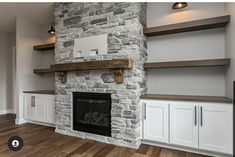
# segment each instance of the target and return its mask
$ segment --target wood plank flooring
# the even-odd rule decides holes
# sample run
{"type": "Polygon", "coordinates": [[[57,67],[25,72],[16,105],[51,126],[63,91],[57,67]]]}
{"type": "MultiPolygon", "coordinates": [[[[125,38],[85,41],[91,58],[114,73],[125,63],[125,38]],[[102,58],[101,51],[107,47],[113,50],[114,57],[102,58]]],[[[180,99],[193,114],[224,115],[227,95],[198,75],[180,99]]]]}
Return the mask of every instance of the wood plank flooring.
{"type": "Polygon", "coordinates": [[[157,147],[142,144],[138,150],[122,147],[112,145],[94,141],[90,140],[86,140],[74,137],[67,136],[55,133],[54,128],[37,125],[28,123],[19,126],[14,124],[15,115],[10,114],[0,116],[0,157],[206,157],[206,156],[195,154],[179,151],[157,147]],[[8,138],[14,135],[18,135],[23,139],[24,143],[24,147],[20,151],[16,152],[11,151],[7,145],[8,138]]]}

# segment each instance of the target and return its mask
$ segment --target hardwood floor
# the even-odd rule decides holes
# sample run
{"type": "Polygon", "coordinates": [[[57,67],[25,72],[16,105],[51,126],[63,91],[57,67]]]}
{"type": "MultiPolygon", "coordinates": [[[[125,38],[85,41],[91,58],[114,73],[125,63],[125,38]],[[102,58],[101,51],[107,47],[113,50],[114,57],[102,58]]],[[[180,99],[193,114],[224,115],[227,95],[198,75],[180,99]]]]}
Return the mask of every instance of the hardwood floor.
{"type": "Polygon", "coordinates": [[[10,114],[0,116],[0,157],[206,157],[204,156],[190,153],[179,151],[161,148],[142,144],[138,150],[122,147],[107,144],[94,141],[81,139],[79,138],[62,135],[54,132],[54,128],[37,125],[28,123],[19,126],[14,124],[15,115],[10,114]],[[20,151],[16,152],[11,151],[7,145],[8,138],[14,135],[18,135],[23,139],[24,143],[24,147],[20,151]]]}

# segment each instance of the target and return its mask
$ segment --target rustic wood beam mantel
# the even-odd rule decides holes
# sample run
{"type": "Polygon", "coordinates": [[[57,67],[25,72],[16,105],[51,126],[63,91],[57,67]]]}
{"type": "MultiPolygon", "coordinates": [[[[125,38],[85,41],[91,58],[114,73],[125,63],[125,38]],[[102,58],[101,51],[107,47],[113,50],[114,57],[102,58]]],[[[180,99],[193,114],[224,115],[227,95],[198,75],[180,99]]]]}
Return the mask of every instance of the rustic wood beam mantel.
{"type": "Polygon", "coordinates": [[[115,79],[116,83],[121,84],[119,83],[123,83],[123,70],[126,69],[132,69],[133,65],[133,60],[131,59],[116,59],[114,60],[105,60],[91,61],[72,63],[58,64],[54,64],[50,66],[50,71],[55,72],[60,72],[60,79],[62,83],[65,83],[66,81],[66,72],[69,71],[75,71],[94,70],[109,69],[114,71],[115,79]]]}

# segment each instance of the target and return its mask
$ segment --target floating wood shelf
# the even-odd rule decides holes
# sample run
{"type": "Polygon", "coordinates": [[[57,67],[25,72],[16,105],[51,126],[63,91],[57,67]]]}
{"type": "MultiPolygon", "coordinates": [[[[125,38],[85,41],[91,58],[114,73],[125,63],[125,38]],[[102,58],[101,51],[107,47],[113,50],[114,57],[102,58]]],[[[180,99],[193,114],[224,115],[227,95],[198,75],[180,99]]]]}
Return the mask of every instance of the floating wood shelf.
{"type": "Polygon", "coordinates": [[[51,73],[51,70],[49,69],[34,69],[33,73],[34,72],[36,74],[40,74],[51,73]]]}
{"type": "Polygon", "coordinates": [[[55,91],[51,90],[36,90],[34,91],[23,91],[23,93],[34,94],[55,94],[55,91]]]}
{"type": "Polygon", "coordinates": [[[51,65],[50,70],[51,71],[56,72],[60,72],[61,82],[64,83],[66,82],[66,72],[69,71],[77,71],[92,70],[109,69],[114,70],[115,78],[116,82],[118,83],[122,83],[123,81],[123,70],[126,69],[131,69],[133,66],[133,60],[129,59],[117,59],[115,60],[107,60],[95,61],[79,62],[75,63],[57,64],[51,65]]]}
{"type": "Polygon", "coordinates": [[[216,17],[204,19],[192,21],[180,23],[167,25],[154,27],[148,28],[144,30],[144,33],[147,37],[164,35],[171,34],[173,34],[185,32],[195,31],[209,29],[217,28],[221,27],[225,27],[230,21],[230,15],[228,15],[224,16],[216,17]]]}
{"type": "Polygon", "coordinates": [[[145,69],[152,69],[167,68],[171,68],[188,67],[201,67],[218,66],[226,66],[230,65],[230,59],[228,58],[224,59],[218,59],[200,60],[196,60],[182,61],[164,62],[159,62],[145,63],[144,66],[145,69]]]}
{"type": "Polygon", "coordinates": [[[43,51],[54,50],[55,46],[55,43],[49,43],[51,44],[46,44],[34,46],[33,49],[36,50],[43,51]]]}
{"type": "Polygon", "coordinates": [[[141,96],[141,99],[145,99],[160,100],[167,100],[190,101],[207,102],[224,103],[232,103],[232,99],[226,97],[214,96],[200,96],[196,95],[198,96],[192,95],[170,95],[154,94],[149,94],[141,96]]]}

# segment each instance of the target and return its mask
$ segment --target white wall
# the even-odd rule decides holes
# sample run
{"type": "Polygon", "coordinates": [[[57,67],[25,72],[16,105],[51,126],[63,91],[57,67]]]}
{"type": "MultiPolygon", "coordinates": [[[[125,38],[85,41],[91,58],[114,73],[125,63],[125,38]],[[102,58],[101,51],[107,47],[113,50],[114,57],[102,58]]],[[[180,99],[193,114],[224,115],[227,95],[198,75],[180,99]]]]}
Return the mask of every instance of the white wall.
{"type": "Polygon", "coordinates": [[[227,13],[231,15],[231,21],[229,25],[228,26],[226,33],[226,55],[231,58],[231,64],[227,70],[226,81],[226,96],[232,98],[233,93],[233,89],[232,84],[234,80],[235,82],[235,47],[234,43],[235,39],[235,3],[229,3],[227,4],[226,5],[226,9],[227,13]]]}
{"type": "MultiPolygon", "coordinates": [[[[225,57],[225,30],[220,28],[221,29],[207,30],[175,34],[148,38],[147,44],[148,62],[163,61],[190,60],[202,59],[223,58],[225,57]]],[[[147,73],[147,81],[148,93],[155,94],[174,94],[197,95],[225,96],[225,70],[222,68],[176,68],[174,69],[148,70],[147,73]]],[[[148,3],[147,14],[147,27],[151,27],[156,26],[181,22],[189,21],[223,15],[225,14],[225,8],[224,3],[189,3],[187,8],[182,10],[177,11],[171,9],[173,3],[148,3]]]]}
{"type": "Polygon", "coordinates": [[[214,68],[208,67],[210,68],[185,68],[167,69],[149,70],[147,71],[148,83],[147,81],[148,87],[148,93],[155,94],[165,94],[188,95],[205,95],[220,96],[224,96],[225,90],[225,70],[223,67],[218,68],[214,68]]]}
{"type": "Polygon", "coordinates": [[[148,38],[147,44],[148,46],[147,50],[148,52],[148,60],[149,62],[162,61],[167,61],[188,60],[205,59],[224,58],[225,56],[225,31],[222,29],[212,29],[214,30],[209,30],[192,32],[176,34],[168,35],[153,37],[148,38]]]}
{"type": "Polygon", "coordinates": [[[153,3],[148,3],[147,14],[147,26],[150,27],[171,24],[181,22],[183,22],[205,18],[214,17],[222,15],[224,15],[224,3],[197,3],[199,2],[193,3],[194,2],[189,3],[187,8],[180,10],[173,10],[172,7],[173,3],[164,3],[157,2],[153,3]]]}
{"type": "Polygon", "coordinates": [[[0,32],[0,76],[0,114],[4,114],[9,112],[13,112],[13,68],[13,53],[12,48],[14,45],[14,33],[12,33],[0,32]]]}
{"type": "Polygon", "coordinates": [[[38,68],[49,68],[50,64],[54,64],[54,52],[42,52],[33,50],[33,46],[44,43],[47,39],[44,32],[45,30],[44,26],[38,24],[22,17],[17,17],[16,22],[16,31],[17,59],[17,70],[16,68],[17,74],[17,89],[18,93],[17,98],[18,98],[17,103],[18,101],[17,110],[17,123],[21,123],[18,121],[22,120],[23,112],[23,100],[22,95],[23,91],[36,90],[54,90],[55,81],[54,80],[54,74],[37,75],[33,73],[33,69],[38,68]]]}

